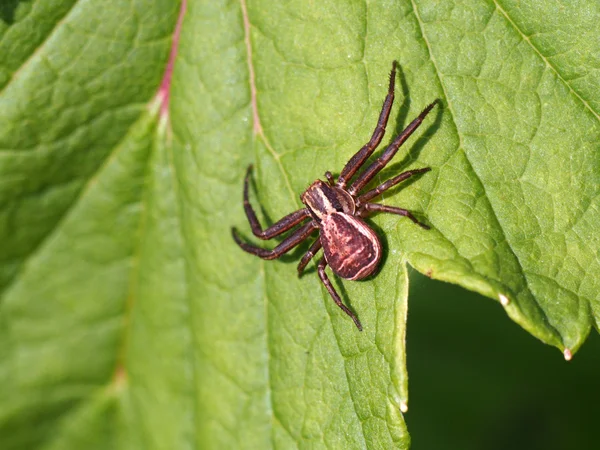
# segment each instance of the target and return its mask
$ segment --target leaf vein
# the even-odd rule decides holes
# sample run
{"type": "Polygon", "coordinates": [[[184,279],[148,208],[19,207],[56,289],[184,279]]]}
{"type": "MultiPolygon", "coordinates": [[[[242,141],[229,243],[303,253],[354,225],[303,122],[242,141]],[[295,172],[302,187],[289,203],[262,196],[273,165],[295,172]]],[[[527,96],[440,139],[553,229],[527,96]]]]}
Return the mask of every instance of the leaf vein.
{"type": "Polygon", "coordinates": [[[472,174],[479,185],[494,220],[508,248],[514,257],[519,269],[525,285],[522,290],[529,293],[539,311],[543,316],[545,325],[554,335],[559,337],[562,342],[562,336],[551,323],[546,312],[541,306],[538,299],[533,294],[529,288],[529,283],[527,275],[517,254],[509,241],[496,213],[486,189],[463,147],[462,138],[454,119],[455,114],[444,84],[442,81],[442,76],[432,52],[430,45],[423,28],[423,23],[419,15],[415,0],[411,0],[411,4],[424,42],[425,44],[441,88],[452,117],[452,122],[459,140],[459,147],[471,169],[472,174]]]}
{"type": "Polygon", "coordinates": [[[33,249],[30,250],[28,254],[23,255],[23,261],[20,268],[0,291],[0,300],[10,289],[24,272],[27,268],[28,261],[44,248],[44,246],[60,229],[69,216],[74,207],[85,199],[89,191],[93,186],[105,168],[109,166],[126,147],[125,143],[135,129],[140,120],[144,117],[141,115],[138,119],[133,122],[127,131],[122,137],[119,142],[115,144],[115,148],[105,159],[95,172],[89,177],[77,196],[72,202],[70,206],[65,210],[62,216],[33,249]]]}
{"type": "Polygon", "coordinates": [[[492,1],[497,9],[506,19],[521,37],[538,55],[546,65],[570,91],[574,97],[576,97],[584,106],[587,109],[593,114],[598,121],[600,121],[600,114],[593,109],[590,105],[571,85],[559,72],[551,63],[547,57],[543,55],[539,49],[534,45],[529,36],[526,36],[520,28],[516,24],[498,2],[497,0],[492,0],[492,1]]]}
{"type": "Polygon", "coordinates": [[[0,94],[5,91],[8,86],[12,83],[21,72],[23,70],[51,39],[54,34],[61,28],[66,21],[68,17],[73,11],[79,2],[75,1],[71,6],[65,13],[63,17],[59,19],[53,29],[49,32],[47,36],[12,75],[8,81],[4,85],[0,90],[0,94]]]}

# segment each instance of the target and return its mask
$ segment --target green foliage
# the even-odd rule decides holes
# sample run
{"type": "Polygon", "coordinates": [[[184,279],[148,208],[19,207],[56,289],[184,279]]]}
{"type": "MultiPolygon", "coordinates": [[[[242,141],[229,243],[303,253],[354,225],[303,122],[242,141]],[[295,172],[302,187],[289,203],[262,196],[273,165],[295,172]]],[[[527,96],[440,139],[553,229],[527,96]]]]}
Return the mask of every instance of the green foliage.
{"type": "Polygon", "coordinates": [[[261,0],[189,2],[183,26],[167,124],[156,95],[173,35],[179,5],[170,1],[14,1],[0,5],[0,386],[0,444],[6,449],[43,448],[408,448],[409,436],[400,410],[408,403],[405,344],[408,286],[407,264],[434,278],[455,283],[497,300],[505,298],[507,314],[533,335],[563,351],[576,352],[599,317],[599,223],[600,59],[597,44],[600,7],[591,0],[570,3],[467,0],[461,2],[418,0],[360,3],[340,0],[276,2],[261,0]],[[377,181],[406,168],[430,167],[434,170],[385,196],[383,203],[410,208],[433,227],[428,232],[397,216],[376,216],[372,222],[384,241],[385,257],[379,275],[361,282],[334,282],[366,327],[361,334],[331,300],[312,270],[298,280],[294,265],[305,246],[278,262],[263,262],[237,249],[229,234],[232,224],[250,237],[240,201],[245,166],[255,162],[253,203],[262,205],[264,224],[300,207],[299,194],[326,170],[339,171],[352,154],[369,139],[386,92],[387,75],[395,58],[402,68],[385,144],[436,97],[443,101],[377,181]]]}

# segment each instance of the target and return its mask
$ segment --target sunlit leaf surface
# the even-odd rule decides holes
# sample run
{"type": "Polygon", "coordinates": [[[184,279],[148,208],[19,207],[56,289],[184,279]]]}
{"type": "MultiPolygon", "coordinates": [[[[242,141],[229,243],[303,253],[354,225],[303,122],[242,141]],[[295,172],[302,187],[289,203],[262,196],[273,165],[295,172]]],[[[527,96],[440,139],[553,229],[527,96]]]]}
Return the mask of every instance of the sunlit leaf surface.
{"type": "Polygon", "coordinates": [[[180,5],[171,1],[17,0],[0,5],[0,386],[0,446],[7,449],[408,448],[410,438],[401,412],[409,405],[405,349],[409,265],[431,277],[460,285],[501,302],[510,317],[533,335],[570,356],[580,347],[599,317],[600,59],[597,42],[600,5],[590,0],[569,3],[501,0],[360,2],[190,1],[187,7],[171,89],[170,110],[160,109],[164,97],[157,94],[168,56],[180,5]],[[366,328],[361,334],[328,296],[312,266],[300,280],[294,266],[308,243],[279,261],[264,262],[241,251],[230,238],[231,225],[252,240],[241,203],[243,173],[250,162],[255,165],[252,199],[267,224],[300,207],[299,193],[328,169],[337,175],[347,160],[370,138],[383,100],[393,59],[401,64],[385,145],[428,104],[439,98],[441,103],[373,184],[409,168],[432,167],[432,171],[385,194],[381,203],[408,208],[433,228],[426,232],[400,216],[379,215],[369,221],[382,238],[385,254],[378,275],[360,282],[333,282],[366,328]]]}

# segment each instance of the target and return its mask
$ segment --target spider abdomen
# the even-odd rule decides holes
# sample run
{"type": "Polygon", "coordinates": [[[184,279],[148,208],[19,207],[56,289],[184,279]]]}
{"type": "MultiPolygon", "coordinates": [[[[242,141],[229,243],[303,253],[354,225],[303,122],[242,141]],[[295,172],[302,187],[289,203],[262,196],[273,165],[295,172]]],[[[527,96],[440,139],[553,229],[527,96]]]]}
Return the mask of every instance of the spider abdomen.
{"type": "Polygon", "coordinates": [[[320,238],[326,260],[335,274],[343,278],[351,280],[357,280],[367,277],[375,271],[381,258],[381,245],[378,237],[375,233],[367,224],[357,217],[341,212],[334,212],[324,216],[320,224],[321,234],[320,238]]]}

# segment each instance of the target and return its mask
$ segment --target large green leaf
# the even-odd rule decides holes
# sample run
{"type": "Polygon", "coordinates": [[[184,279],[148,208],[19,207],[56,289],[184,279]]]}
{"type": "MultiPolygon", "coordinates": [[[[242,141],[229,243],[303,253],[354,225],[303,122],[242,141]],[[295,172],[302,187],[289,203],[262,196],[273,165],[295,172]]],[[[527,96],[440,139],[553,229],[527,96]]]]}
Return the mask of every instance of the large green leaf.
{"type": "MultiPolygon", "coordinates": [[[[121,415],[136,425],[128,430],[141,430],[137,418],[118,405],[128,406],[127,380],[133,378],[134,369],[126,355],[136,342],[130,324],[133,313],[142,312],[144,303],[136,301],[150,285],[140,283],[150,260],[161,263],[161,276],[169,272],[167,257],[146,258],[147,251],[157,251],[151,237],[158,219],[152,213],[172,215],[160,208],[168,199],[169,179],[163,181],[164,131],[157,128],[159,103],[154,100],[168,57],[179,6],[170,0],[125,2],[36,0],[29,2],[4,2],[0,7],[0,243],[0,447],[4,449],[57,448],[114,448],[118,440],[135,442],[139,435],[117,426],[121,415]]],[[[170,281],[177,285],[178,270],[170,281]]],[[[151,280],[165,286],[164,280],[151,280]]]]}
{"type": "Polygon", "coordinates": [[[178,4],[164,0],[124,2],[30,0],[0,5],[0,243],[0,438],[2,448],[277,448],[408,448],[409,438],[401,411],[408,401],[404,343],[408,287],[407,266],[502,301],[509,315],[532,334],[569,355],[580,347],[599,315],[598,232],[600,61],[597,44],[600,7],[592,0],[564,4],[473,0],[456,3],[422,0],[363,3],[335,0],[318,2],[208,1],[188,3],[173,82],[169,126],[159,112],[161,98],[154,102],[174,29],[178,4]],[[385,93],[391,62],[396,59],[402,65],[386,143],[436,97],[442,101],[378,182],[405,168],[431,167],[433,171],[384,197],[383,203],[410,208],[433,226],[428,232],[401,218],[380,215],[371,221],[384,240],[385,255],[379,275],[361,282],[334,283],[366,327],[361,334],[333,303],[312,270],[297,280],[294,256],[267,263],[241,252],[229,236],[232,224],[249,236],[241,202],[242,178],[247,164],[255,162],[256,205],[261,204],[265,223],[300,207],[299,194],[327,169],[336,173],[371,134],[385,93]]]}

